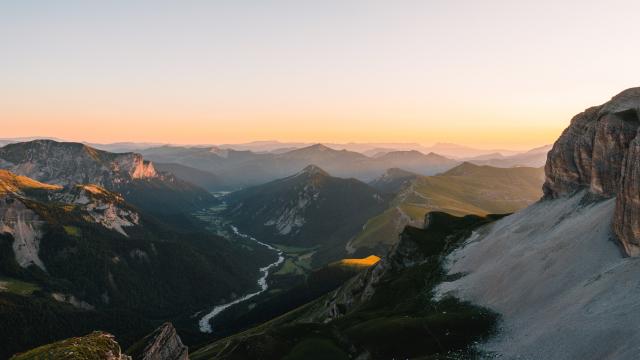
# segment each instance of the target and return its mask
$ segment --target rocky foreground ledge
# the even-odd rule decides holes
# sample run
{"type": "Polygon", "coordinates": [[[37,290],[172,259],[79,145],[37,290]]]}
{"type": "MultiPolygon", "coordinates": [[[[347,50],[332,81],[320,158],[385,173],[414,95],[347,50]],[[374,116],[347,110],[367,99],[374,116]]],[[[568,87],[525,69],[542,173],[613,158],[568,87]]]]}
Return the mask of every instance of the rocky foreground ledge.
{"type": "Polygon", "coordinates": [[[14,355],[11,360],[59,359],[74,360],[189,360],[188,349],[182,342],[175,329],[171,323],[165,323],[153,332],[131,347],[126,354],[122,352],[121,348],[114,336],[108,333],[97,331],[83,337],[71,338],[55,343],[42,346],[24,353],[14,355]]]}

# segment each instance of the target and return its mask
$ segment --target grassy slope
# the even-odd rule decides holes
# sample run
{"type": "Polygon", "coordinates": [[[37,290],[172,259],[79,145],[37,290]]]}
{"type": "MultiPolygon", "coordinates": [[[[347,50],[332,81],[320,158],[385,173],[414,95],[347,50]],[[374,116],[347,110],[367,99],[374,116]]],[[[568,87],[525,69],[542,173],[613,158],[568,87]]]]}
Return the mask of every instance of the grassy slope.
{"type": "Polygon", "coordinates": [[[4,277],[0,276],[0,292],[5,292],[12,293],[18,295],[26,296],[30,295],[35,291],[40,290],[40,287],[35,284],[28,282],[21,281],[16,279],[4,277]]]}
{"type": "Polygon", "coordinates": [[[61,186],[46,184],[27,177],[16,175],[6,170],[0,170],[0,194],[9,193],[13,193],[25,191],[53,191],[62,190],[61,186]]]}
{"type": "Polygon", "coordinates": [[[542,168],[497,168],[486,166],[478,166],[465,163],[443,174],[435,176],[423,176],[413,181],[411,185],[396,196],[390,207],[381,214],[369,220],[362,231],[349,245],[353,249],[362,249],[356,253],[362,255],[375,251],[383,254],[387,248],[397,241],[397,235],[406,224],[418,224],[422,222],[426,213],[433,211],[441,211],[456,215],[472,214],[483,215],[494,213],[510,213],[525,207],[540,198],[542,194],[541,188],[544,180],[544,173],[542,168]]]}
{"type": "Polygon", "coordinates": [[[51,359],[82,360],[93,360],[116,359],[115,357],[121,353],[120,347],[110,334],[99,332],[95,332],[86,336],[68,339],[52,344],[42,346],[24,353],[13,356],[10,360],[28,360],[51,359]]]}

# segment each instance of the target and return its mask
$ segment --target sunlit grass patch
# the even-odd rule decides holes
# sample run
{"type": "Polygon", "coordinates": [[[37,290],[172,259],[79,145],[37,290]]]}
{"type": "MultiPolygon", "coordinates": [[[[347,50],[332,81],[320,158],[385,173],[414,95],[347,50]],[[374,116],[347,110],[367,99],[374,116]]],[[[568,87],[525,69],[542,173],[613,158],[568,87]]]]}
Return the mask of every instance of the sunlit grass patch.
{"type": "Polygon", "coordinates": [[[40,287],[34,284],[10,278],[0,277],[0,292],[6,292],[13,293],[18,295],[27,296],[31,295],[35,290],[40,290],[40,287]]]}

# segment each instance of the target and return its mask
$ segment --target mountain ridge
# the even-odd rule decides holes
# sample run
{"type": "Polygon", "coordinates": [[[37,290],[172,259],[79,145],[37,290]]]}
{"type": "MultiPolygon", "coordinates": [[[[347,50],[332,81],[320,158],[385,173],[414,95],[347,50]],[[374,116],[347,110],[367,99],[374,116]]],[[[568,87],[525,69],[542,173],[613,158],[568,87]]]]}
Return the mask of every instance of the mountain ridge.
{"type": "Polygon", "coordinates": [[[141,154],[133,153],[116,154],[96,149],[85,144],[58,142],[51,140],[36,140],[28,142],[9,144],[0,148],[0,169],[5,169],[17,174],[29,177],[42,182],[69,187],[79,184],[94,184],[122,194],[130,202],[150,212],[161,214],[179,209],[200,209],[217,201],[205,190],[177,178],[171,174],[157,172],[152,162],[145,160],[141,154]]]}

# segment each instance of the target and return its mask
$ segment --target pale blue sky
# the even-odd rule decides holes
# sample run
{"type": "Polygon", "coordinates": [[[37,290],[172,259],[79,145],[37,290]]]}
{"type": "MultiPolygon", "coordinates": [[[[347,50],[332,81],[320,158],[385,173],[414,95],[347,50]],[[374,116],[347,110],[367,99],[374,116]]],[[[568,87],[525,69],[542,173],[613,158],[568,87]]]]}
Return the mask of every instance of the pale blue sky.
{"type": "Polygon", "coordinates": [[[0,120],[13,124],[1,130],[0,137],[39,134],[95,141],[133,140],[208,143],[278,138],[285,140],[320,141],[415,141],[428,144],[437,141],[463,142],[474,145],[524,147],[553,141],[572,115],[590,105],[601,103],[625,88],[637,85],[640,54],[636,38],[640,1],[587,2],[583,1],[348,1],[58,1],[0,0],[0,120]]]}

